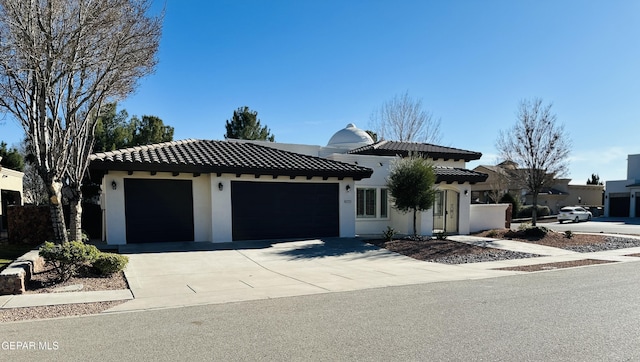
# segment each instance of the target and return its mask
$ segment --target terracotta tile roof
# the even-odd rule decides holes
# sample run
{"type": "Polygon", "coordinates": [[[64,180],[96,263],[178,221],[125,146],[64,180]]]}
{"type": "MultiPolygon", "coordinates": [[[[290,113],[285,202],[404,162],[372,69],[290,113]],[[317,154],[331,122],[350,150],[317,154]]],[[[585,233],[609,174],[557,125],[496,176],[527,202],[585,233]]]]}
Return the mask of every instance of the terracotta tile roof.
{"type": "Polygon", "coordinates": [[[441,146],[425,143],[389,141],[383,140],[370,145],[365,146],[349,151],[349,153],[354,154],[389,156],[393,156],[400,155],[406,157],[410,153],[417,153],[424,154],[433,159],[456,160],[465,160],[466,162],[479,159],[482,155],[481,153],[454,148],[441,146]]]}
{"type": "Polygon", "coordinates": [[[487,179],[488,175],[487,174],[469,170],[466,169],[449,167],[435,166],[434,169],[436,176],[436,183],[444,182],[449,183],[457,182],[461,183],[468,182],[472,184],[479,182],[483,182],[487,179]]]}
{"type": "Polygon", "coordinates": [[[90,155],[90,170],[109,170],[166,172],[251,174],[255,175],[323,177],[351,177],[357,180],[370,177],[373,171],[368,168],[332,160],[295,153],[246,142],[222,141],[188,139],[184,140],[141,146],[90,155]]]}

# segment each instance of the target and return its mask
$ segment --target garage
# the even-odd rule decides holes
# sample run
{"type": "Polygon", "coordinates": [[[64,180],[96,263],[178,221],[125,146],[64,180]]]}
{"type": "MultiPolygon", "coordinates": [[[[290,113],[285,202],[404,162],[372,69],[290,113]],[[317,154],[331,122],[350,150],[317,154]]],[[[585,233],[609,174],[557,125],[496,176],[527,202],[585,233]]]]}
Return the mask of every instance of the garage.
{"type": "Polygon", "coordinates": [[[609,197],[610,197],[609,201],[609,205],[610,209],[609,212],[609,216],[614,217],[629,217],[630,205],[630,197],[628,193],[626,194],[623,193],[619,194],[610,193],[609,197]]]}
{"type": "Polygon", "coordinates": [[[102,234],[109,245],[154,242],[227,242],[243,240],[330,237],[352,237],[355,233],[354,193],[349,192],[357,181],[370,177],[374,170],[353,164],[242,141],[218,141],[189,139],[92,154],[89,171],[93,181],[101,185],[103,227],[102,234]]]}
{"type": "Polygon", "coordinates": [[[157,242],[194,241],[194,222],[192,181],[188,180],[144,179],[135,179],[125,178],[124,182],[126,237],[127,243],[157,242]]]}
{"type": "Polygon", "coordinates": [[[251,182],[240,181],[235,181],[231,184],[232,214],[232,234],[233,240],[247,240],[289,238],[328,237],[339,236],[339,190],[338,183],[251,182]]]}

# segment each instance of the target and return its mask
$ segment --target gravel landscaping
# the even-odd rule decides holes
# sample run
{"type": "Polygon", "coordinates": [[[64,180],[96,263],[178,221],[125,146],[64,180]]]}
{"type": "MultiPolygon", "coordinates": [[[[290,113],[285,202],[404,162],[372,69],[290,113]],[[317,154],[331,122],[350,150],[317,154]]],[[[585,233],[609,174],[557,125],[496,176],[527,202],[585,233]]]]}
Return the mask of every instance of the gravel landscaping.
{"type": "Polygon", "coordinates": [[[488,237],[499,239],[507,239],[539,244],[542,245],[560,248],[567,250],[583,253],[611,250],[626,248],[640,247],[640,237],[636,238],[593,234],[573,234],[571,238],[567,238],[564,233],[549,232],[542,238],[527,236],[520,232],[506,229],[486,231],[475,235],[479,236],[488,237]]]}
{"type": "Polygon", "coordinates": [[[26,289],[26,294],[43,293],[51,293],[60,292],[66,288],[71,290],[80,291],[117,290],[128,289],[128,285],[123,272],[118,272],[108,276],[97,275],[88,269],[81,270],[79,274],[62,283],[55,283],[55,274],[49,269],[34,274],[29,282],[25,285],[26,289]]]}
{"type": "Polygon", "coordinates": [[[580,245],[572,245],[565,247],[565,249],[577,252],[584,253],[601,251],[612,250],[627,248],[640,247],[640,239],[631,238],[617,237],[605,236],[603,243],[580,245]]]}
{"type": "MultiPolygon", "coordinates": [[[[465,244],[449,240],[440,240],[427,238],[418,239],[407,238],[393,241],[375,240],[368,240],[371,244],[420,260],[432,262],[451,264],[460,264],[537,257],[541,255],[515,252],[465,244]]],[[[640,247],[640,238],[623,237],[588,234],[573,234],[570,239],[563,233],[549,232],[543,237],[528,236],[523,232],[506,229],[484,231],[474,236],[514,240],[559,248],[582,253],[619,249],[623,248],[640,247]]],[[[558,263],[553,268],[564,267],[574,267],[575,261],[565,263],[558,263]]],[[[598,261],[582,261],[582,265],[596,264],[598,261]]],[[[528,271],[523,266],[516,270],[528,271]]]]}
{"type": "Polygon", "coordinates": [[[403,239],[390,241],[378,240],[370,240],[367,242],[379,247],[387,249],[394,252],[420,260],[439,263],[452,264],[460,264],[490,261],[528,258],[540,256],[540,255],[488,248],[461,243],[449,240],[442,240],[425,238],[423,239],[403,239]]]}
{"type": "Polygon", "coordinates": [[[30,307],[22,308],[0,309],[0,322],[9,322],[36,319],[44,319],[75,316],[97,314],[103,311],[116,306],[126,301],[110,301],[108,302],[86,303],[47,306],[30,307]]]}
{"type": "MultiPolygon", "coordinates": [[[[64,290],[75,291],[88,291],[128,289],[128,285],[123,272],[119,272],[109,276],[100,276],[93,273],[88,269],[84,269],[78,276],[74,277],[63,283],[54,283],[54,274],[49,270],[33,274],[31,281],[26,284],[26,294],[49,293],[64,293],[64,290]]],[[[125,302],[126,301],[109,301],[105,302],[71,304],[7,309],[0,309],[0,322],[7,322],[34,319],[40,319],[97,314],[125,302]]]]}

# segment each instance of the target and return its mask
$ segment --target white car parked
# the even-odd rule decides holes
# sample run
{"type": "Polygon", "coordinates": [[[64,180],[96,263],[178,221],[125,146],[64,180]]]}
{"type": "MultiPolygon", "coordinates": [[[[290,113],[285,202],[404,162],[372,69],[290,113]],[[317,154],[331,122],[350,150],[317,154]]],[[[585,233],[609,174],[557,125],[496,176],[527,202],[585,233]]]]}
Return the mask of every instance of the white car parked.
{"type": "Polygon", "coordinates": [[[582,207],[564,207],[560,209],[557,218],[559,223],[563,223],[565,221],[572,221],[576,222],[583,221],[589,221],[592,217],[592,213],[582,207]]]}

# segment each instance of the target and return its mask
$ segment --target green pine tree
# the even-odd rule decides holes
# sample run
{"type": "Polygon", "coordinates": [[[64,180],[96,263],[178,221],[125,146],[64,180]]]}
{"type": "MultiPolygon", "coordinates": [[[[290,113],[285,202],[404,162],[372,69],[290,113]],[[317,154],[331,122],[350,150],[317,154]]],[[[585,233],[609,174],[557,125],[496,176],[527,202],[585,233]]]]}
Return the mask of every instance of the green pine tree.
{"type": "Polygon", "coordinates": [[[247,106],[239,107],[234,113],[232,119],[226,121],[226,130],[225,139],[263,140],[265,141],[274,142],[276,138],[270,132],[269,128],[266,126],[262,127],[255,111],[251,111],[247,106]]]}

